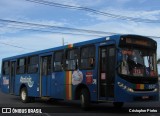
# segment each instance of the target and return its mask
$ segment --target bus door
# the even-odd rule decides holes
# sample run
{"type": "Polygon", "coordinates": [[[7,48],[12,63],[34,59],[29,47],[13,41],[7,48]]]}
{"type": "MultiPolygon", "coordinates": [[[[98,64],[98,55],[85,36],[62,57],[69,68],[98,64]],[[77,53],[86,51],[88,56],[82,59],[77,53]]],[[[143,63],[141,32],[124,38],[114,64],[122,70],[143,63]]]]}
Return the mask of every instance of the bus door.
{"type": "Polygon", "coordinates": [[[98,88],[99,90],[99,100],[106,100],[110,98],[113,98],[114,96],[114,84],[115,72],[114,74],[115,70],[115,46],[113,45],[109,45],[111,46],[104,46],[100,47],[99,52],[99,82],[98,80],[99,84],[98,88]]]}
{"type": "Polygon", "coordinates": [[[9,84],[9,90],[10,94],[14,94],[15,78],[16,66],[16,62],[15,61],[11,61],[10,70],[12,71],[10,71],[9,84]]]}
{"type": "Polygon", "coordinates": [[[41,82],[40,88],[41,96],[50,96],[51,84],[51,63],[52,55],[48,55],[46,56],[42,56],[41,59],[41,67],[40,80],[40,84],[41,82]]]}

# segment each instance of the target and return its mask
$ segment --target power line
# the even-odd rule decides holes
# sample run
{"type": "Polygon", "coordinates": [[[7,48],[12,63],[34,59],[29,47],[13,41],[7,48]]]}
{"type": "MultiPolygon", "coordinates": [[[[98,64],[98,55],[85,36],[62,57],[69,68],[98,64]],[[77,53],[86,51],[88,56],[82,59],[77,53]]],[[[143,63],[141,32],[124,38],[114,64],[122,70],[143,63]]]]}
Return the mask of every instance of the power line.
{"type": "Polygon", "coordinates": [[[118,33],[109,32],[99,31],[91,30],[81,29],[73,28],[58,26],[48,25],[40,24],[32,23],[24,22],[16,21],[12,20],[0,19],[1,22],[7,22],[9,24],[18,24],[18,26],[31,26],[36,28],[39,27],[37,28],[50,29],[57,29],[55,30],[60,29],[61,29],[69,31],[73,31],[87,33],[93,33],[96,34],[94,33],[99,34],[116,34],[118,33]]]}
{"type": "MultiPolygon", "coordinates": [[[[73,32],[72,33],[69,34],[71,34],[74,32],[73,31],[76,32],[81,33],[79,32],[84,33],[89,33],[93,34],[94,32],[94,34],[103,35],[108,35],[121,34],[125,34],[123,33],[118,33],[110,32],[98,31],[92,30],[80,29],[74,28],[64,27],[49,25],[40,24],[25,22],[16,21],[12,20],[0,19],[0,23],[1,22],[7,23],[12,25],[12,24],[16,26],[24,27],[26,26],[27,28],[27,26],[31,28],[32,27],[33,29],[33,27],[37,29],[35,30],[44,29],[54,30],[53,29],[55,30],[60,29],[62,30],[63,28],[63,30],[72,31],[73,32]]],[[[151,36],[147,35],[149,36],[145,35],[148,37],[155,38],[160,38],[160,37],[156,36],[151,36]]]]}
{"type": "MultiPolygon", "coordinates": [[[[36,31],[43,32],[58,33],[63,34],[78,35],[93,36],[97,36],[101,37],[103,36],[99,36],[103,34],[108,34],[106,35],[111,34],[109,35],[114,34],[123,34],[121,33],[114,33],[110,32],[96,31],[90,30],[78,29],[74,28],[62,27],[47,25],[38,24],[25,22],[22,22],[10,20],[0,19],[0,22],[3,22],[11,24],[7,27],[10,28],[8,27],[19,29],[27,30],[36,31]],[[77,31],[79,32],[80,31],[90,33],[95,33],[99,34],[100,35],[95,35],[95,34],[93,35],[94,34],[91,35],[80,33],[76,34],[78,33],[74,33],[60,32],[57,31],[55,32],[52,30],[39,30],[42,29],[46,29],[46,27],[51,27],[49,28],[53,27],[56,28],[65,29],[77,31]],[[36,30],[31,27],[35,27],[34,28],[36,27],[36,30]],[[41,27],[42,28],[38,28],[38,30],[37,27],[41,27]],[[17,24],[19,25],[16,25],[17,24]]],[[[0,42],[0,44],[4,44],[5,45],[14,47],[18,48],[31,50],[32,49],[21,47],[22,46],[13,45],[8,43],[0,42]]],[[[147,37],[159,39],[160,37],[156,36],[145,36],[147,37]]]]}
{"type": "MultiPolygon", "coordinates": [[[[29,26],[25,25],[26,26],[22,25],[21,26],[20,25],[14,25],[17,23],[13,22],[16,23],[11,25],[12,26],[8,25],[10,26],[7,25],[7,28],[12,28],[19,29],[28,30],[42,32],[56,33],[64,34],[75,35],[79,35],[90,36],[94,36],[103,37],[99,35],[95,35],[81,34],[71,33],[61,32],[57,32],[56,30],[56,32],[49,30],[39,30],[41,29],[45,29],[43,28],[42,28],[38,29],[40,28],[36,29],[32,29],[31,26],[32,28],[31,24],[29,28],[29,26]],[[18,26],[20,26],[20,27],[15,27],[18,26]]],[[[19,46],[8,43],[0,42],[0,44],[1,44],[13,47],[23,49],[34,50],[32,49],[26,48],[19,46]]],[[[0,26],[3,27],[5,26],[0,26]]],[[[26,22],[25,24],[27,24],[26,22]]],[[[4,23],[4,20],[3,21],[4,23]]]]}
{"type": "Polygon", "coordinates": [[[7,43],[1,42],[0,43],[1,44],[2,44],[13,47],[23,49],[27,50],[25,49],[30,50],[34,50],[32,49],[26,48],[19,46],[7,43]]]}
{"type": "MultiPolygon", "coordinates": [[[[35,29],[20,27],[12,26],[11,24],[11,26],[7,26],[7,28],[22,29],[20,30],[26,31],[24,30],[28,31],[32,31],[41,32],[50,33],[54,33],[58,34],[56,33],[60,34],[73,35],[79,35],[88,36],[92,36],[103,37],[105,37],[101,35],[89,34],[76,33],[62,32],[49,30],[45,30],[35,29]]],[[[1,25],[0,27],[2,27],[1,25]]]]}
{"type": "Polygon", "coordinates": [[[160,23],[160,20],[153,20],[149,19],[137,18],[131,17],[120,15],[110,13],[106,12],[99,11],[91,8],[78,6],[63,4],[49,1],[45,0],[24,0],[26,1],[34,3],[35,3],[51,6],[65,8],[80,10],[86,11],[89,12],[96,14],[105,16],[113,18],[125,20],[137,22],[152,23],[160,23]]]}
{"type": "MultiPolygon", "coordinates": [[[[47,27],[45,25],[41,25],[35,24],[25,23],[12,21],[6,20],[8,21],[4,20],[0,20],[0,21],[5,22],[11,23],[11,27],[9,24],[9,26],[7,25],[8,28],[13,28],[27,30],[36,31],[43,32],[58,33],[64,34],[77,35],[93,36],[96,36],[103,37],[99,35],[95,35],[81,34],[71,33],[59,32],[55,32],[47,30],[41,30],[39,29],[43,29],[45,28],[32,29],[32,27],[38,26],[47,27]],[[15,25],[17,24],[24,24],[22,25],[15,25]],[[19,27],[16,27],[17,26],[19,27]]],[[[13,45],[8,43],[0,42],[0,44],[6,45],[9,46],[18,48],[23,49],[27,49],[29,48],[20,47],[22,46],[13,45]]],[[[32,50],[34,49],[30,49],[28,50],[32,50]]],[[[3,27],[5,26],[0,26],[3,27]]]]}

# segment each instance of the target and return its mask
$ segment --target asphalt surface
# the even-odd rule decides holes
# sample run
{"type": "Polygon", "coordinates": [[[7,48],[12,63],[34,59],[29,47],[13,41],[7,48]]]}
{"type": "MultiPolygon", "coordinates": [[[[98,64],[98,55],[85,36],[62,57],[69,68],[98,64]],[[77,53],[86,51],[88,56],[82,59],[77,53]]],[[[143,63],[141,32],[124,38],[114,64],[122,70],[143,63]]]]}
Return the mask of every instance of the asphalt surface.
{"type": "MultiPolygon", "coordinates": [[[[136,109],[141,110],[146,110],[148,109],[160,111],[160,106],[160,102],[150,102],[132,103],[128,103],[124,104],[124,107],[120,109],[116,108],[113,107],[112,103],[106,103],[96,104],[92,104],[90,109],[87,111],[82,110],[80,107],[80,103],[76,101],[65,101],[59,100],[53,101],[49,101],[37,99],[32,103],[22,103],[19,96],[9,95],[11,94],[5,94],[0,91],[0,105],[1,109],[0,109],[2,112],[2,108],[11,108],[20,109],[18,108],[25,109],[29,108],[34,109],[34,108],[41,109],[45,109],[45,113],[44,111],[43,114],[19,114],[21,113],[15,114],[7,114],[8,115],[15,116],[13,115],[28,116],[50,116],[55,115],[53,116],[60,115],[72,115],[77,116],[81,115],[85,116],[94,115],[92,116],[103,115],[107,116],[124,115],[139,115],[152,116],[156,116],[160,115],[160,112],[158,113],[130,113],[129,110],[136,109]]],[[[7,115],[5,114],[1,114],[0,115],[5,116],[7,115]]]]}

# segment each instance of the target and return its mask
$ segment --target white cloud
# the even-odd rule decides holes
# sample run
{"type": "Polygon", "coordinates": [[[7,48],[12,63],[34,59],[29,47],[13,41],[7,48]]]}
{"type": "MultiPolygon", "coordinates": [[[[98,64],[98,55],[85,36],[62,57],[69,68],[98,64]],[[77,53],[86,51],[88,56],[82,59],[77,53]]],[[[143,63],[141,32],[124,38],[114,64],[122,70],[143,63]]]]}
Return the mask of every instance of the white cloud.
{"type": "Polygon", "coordinates": [[[10,15],[10,16],[14,16],[15,13],[16,15],[17,14],[28,11],[30,9],[34,8],[35,6],[35,4],[31,4],[22,0],[1,0],[0,3],[0,14],[2,15],[3,13],[3,17],[10,15]],[[13,13],[12,15],[13,12],[14,10],[14,14],[13,13]]]}
{"type": "Polygon", "coordinates": [[[86,27],[86,26],[82,28],[93,30],[95,30],[100,31],[98,30],[109,32],[119,33],[130,34],[134,34],[147,35],[156,36],[160,36],[159,31],[160,31],[160,27],[157,25],[158,26],[152,25],[148,25],[141,23],[128,22],[124,23],[119,21],[120,22],[114,21],[110,22],[112,21],[108,22],[101,22],[91,26],[86,27]]]}
{"type": "MultiPolygon", "coordinates": [[[[145,19],[155,20],[159,20],[160,18],[160,10],[152,10],[148,11],[142,10],[138,10],[132,9],[134,10],[127,9],[129,10],[123,9],[117,9],[110,7],[110,8],[108,7],[106,8],[104,8],[99,11],[105,12],[110,14],[123,16],[125,17],[126,15],[126,18],[129,17],[145,19]]],[[[98,20],[106,21],[109,20],[114,20],[117,19],[113,17],[113,18],[106,15],[107,16],[101,15],[90,13],[88,13],[88,17],[89,16],[96,18],[98,20]]],[[[116,18],[119,19],[121,18],[116,18]]]]}
{"type": "Polygon", "coordinates": [[[116,3],[121,6],[131,1],[132,0],[115,0],[116,3]]]}

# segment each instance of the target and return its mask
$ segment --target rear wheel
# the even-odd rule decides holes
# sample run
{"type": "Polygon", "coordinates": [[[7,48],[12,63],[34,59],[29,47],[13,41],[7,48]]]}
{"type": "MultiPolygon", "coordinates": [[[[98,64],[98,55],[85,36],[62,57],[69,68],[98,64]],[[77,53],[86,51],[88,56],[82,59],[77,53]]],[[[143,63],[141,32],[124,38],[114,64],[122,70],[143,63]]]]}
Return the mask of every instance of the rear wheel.
{"type": "Polygon", "coordinates": [[[20,94],[21,100],[23,103],[27,103],[30,102],[31,98],[30,100],[30,96],[29,98],[28,95],[26,87],[23,87],[21,90],[20,94]]]}
{"type": "Polygon", "coordinates": [[[90,97],[89,93],[87,89],[82,89],[80,97],[81,103],[81,105],[82,109],[87,110],[88,110],[88,109],[90,106],[90,97]]]}
{"type": "Polygon", "coordinates": [[[119,108],[120,108],[125,104],[122,102],[115,102],[113,103],[114,107],[119,108]]]}

